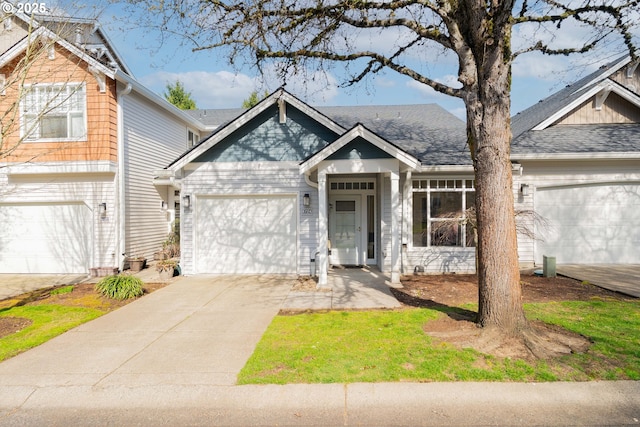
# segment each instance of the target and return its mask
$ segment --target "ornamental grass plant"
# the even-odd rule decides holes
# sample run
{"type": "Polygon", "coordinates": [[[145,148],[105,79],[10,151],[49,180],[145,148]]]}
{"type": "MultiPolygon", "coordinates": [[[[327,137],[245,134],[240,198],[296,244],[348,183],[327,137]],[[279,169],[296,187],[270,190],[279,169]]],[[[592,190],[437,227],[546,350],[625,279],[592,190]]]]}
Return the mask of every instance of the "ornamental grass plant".
{"type": "Polygon", "coordinates": [[[143,295],[143,281],[136,277],[129,275],[112,275],[104,278],[96,284],[96,291],[109,298],[120,300],[123,300],[137,297],[143,295]]]}

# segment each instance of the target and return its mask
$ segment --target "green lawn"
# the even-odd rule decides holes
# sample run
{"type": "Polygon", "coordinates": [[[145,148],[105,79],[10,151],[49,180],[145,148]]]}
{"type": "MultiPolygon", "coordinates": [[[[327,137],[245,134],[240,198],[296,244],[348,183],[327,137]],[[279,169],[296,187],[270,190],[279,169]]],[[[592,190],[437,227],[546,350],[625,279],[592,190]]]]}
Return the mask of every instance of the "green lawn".
{"type": "Polygon", "coordinates": [[[471,350],[459,350],[446,343],[436,344],[423,332],[423,324],[446,314],[429,309],[411,309],[396,311],[368,311],[315,313],[276,317],[238,378],[239,384],[272,383],[336,383],[402,381],[544,381],[622,379],[640,379],[640,302],[590,301],[526,305],[528,317],[559,325],[589,337],[594,343],[587,353],[571,355],[549,361],[527,362],[520,360],[500,359],[471,350]]]}
{"type": "Polygon", "coordinates": [[[30,306],[26,305],[0,309],[0,317],[14,317],[30,319],[32,324],[16,333],[0,338],[0,361],[1,361],[39,345],[58,335],[74,327],[103,315],[103,311],[91,308],[77,307],[58,305],[36,305],[30,306]]]}

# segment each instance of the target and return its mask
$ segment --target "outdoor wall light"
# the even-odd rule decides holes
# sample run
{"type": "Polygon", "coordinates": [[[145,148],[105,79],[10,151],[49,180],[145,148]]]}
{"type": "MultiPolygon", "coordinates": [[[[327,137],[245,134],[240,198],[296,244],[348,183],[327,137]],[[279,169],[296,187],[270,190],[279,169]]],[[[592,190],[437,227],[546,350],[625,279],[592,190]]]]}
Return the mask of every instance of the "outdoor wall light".
{"type": "Polygon", "coordinates": [[[527,196],[529,195],[529,185],[527,184],[521,184],[520,191],[521,195],[526,197],[527,196]]]}
{"type": "Polygon", "coordinates": [[[162,201],[161,204],[161,209],[164,213],[165,212],[168,210],[168,203],[166,201],[162,201]]]}
{"type": "Polygon", "coordinates": [[[98,210],[100,217],[105,218],[107,214],[107,207],[106,203],[103,202],[98,205],[98,210]]]}
{"type": "Polygon", "coordinates": [[[307,193],[305,193],[303,197],[303,206],[306,208],[310,207],[310,195],[307,193]]]}
{"type": "Polygon", "coordinates": [[[191,200],[190,195],[186,195],[182,197],[183,203],[183,204],[185,208],[190,208],[191,206],[191,200]]]}

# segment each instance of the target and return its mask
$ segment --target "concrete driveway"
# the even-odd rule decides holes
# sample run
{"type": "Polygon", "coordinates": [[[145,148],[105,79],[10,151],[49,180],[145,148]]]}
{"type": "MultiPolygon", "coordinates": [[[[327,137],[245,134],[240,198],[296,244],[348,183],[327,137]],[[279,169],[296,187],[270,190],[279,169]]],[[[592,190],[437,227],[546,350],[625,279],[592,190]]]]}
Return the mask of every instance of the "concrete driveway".
{"type": "Polygon", "coordinates": [[[277,314],[295,279],[270,276],[194,276],[180,278],[174,283],[149,295],[95,320],[82,325],[35,348],[0,364],[0,389],[9,386],[90,386],[125,385],[130,387],[158,384],[190,384],[235,385],[237,375],[251,354],[273,317],[277,314]]]}
{"type": "Polygon", "coordinates": [[[559,264],[556,269],[558,274],[576,279],[581,281],[585,281],[603,288],[618,292],[638,298],[640,298],[640,264],[636,265],[597,264],[593,265],[559,264]]]}

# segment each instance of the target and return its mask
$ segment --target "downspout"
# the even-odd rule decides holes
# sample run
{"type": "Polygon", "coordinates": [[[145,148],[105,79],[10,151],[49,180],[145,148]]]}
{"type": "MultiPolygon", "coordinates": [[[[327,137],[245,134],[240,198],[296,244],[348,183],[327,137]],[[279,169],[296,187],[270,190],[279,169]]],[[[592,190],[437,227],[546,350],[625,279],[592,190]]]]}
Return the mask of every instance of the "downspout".
{"type": "Polygon", "coordinates": [[[129,94],[132,90],[132,86],[129,82],[122,90],[117,92],[117,138],[118,168],[117,197],[118,209],[117,252],[118,268],[122,271],[124,268],[126,246],[125,236],[126,238],[126,225],[125,221],[126,215],[126,208],[125,199],[126,195],[125,186],[125,171],[124,150],[125,146],[124,139],[124,123],[123,98],[129,94]]]}

